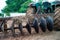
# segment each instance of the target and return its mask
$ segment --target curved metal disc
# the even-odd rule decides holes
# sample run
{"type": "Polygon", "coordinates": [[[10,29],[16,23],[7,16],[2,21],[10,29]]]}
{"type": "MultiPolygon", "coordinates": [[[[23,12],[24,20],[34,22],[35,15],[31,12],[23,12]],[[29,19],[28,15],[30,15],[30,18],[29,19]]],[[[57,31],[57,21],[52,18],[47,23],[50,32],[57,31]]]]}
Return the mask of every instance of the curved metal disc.
{"type": "Polygon", "coordinates": [[[7,32],[7,30],[5,31],[4,29],[7,28],[6,21],[4,20],[3,19],[0,25],[0,30],[5,33],[6,32],[7,32]]]}
{"type": "Polygon", "coordinates": [[[35,29],[36,33],[39,33],[38,21],[38,19],[36,17],[33,22],[33,28],[35,29]]]}
{"type": "Polygon", "coordinates": [[[23,27],[21,23],[19,25],[19,29],[21,33],[22,34],[23,34],[23,30],[22,32],[23,27]]]}
{"type": "MultiPolygon", "coordinates": [[[[7,29],[7,25],[5,21],[3,28],[6,29],[7,29]]],[[[4,30],[5,35],[7,32],[7,30],[4,30]]]]}
{"type": "Polygon", "coordinates": [[[49,16],[48,15],[46,19],[47,23],[47,29],[50,31],[54,30],[53,29],[54,22],[53,24],[53,18],[49,16]]]}
{"type": "Polygon", "coordinates": [[[26,27],[29,33],[31,34],[31,28],[28,22],[26,26],[26,27]]]}
{"type": "Polygon", "coordinates": [[[3,28],[2,27],[4,22],[2,21],[0,24],[0,31],[3,31],[3,28]]]}
{"type": "Polygon", "coordinates": [[[45,19],[43,18],[45,17],[41,17],[40,22],[40,27],[43,32],[47,31],[46,30],[46,24],[47,24],[45,19]]]}
{"type": "Polygon", "coordinates": [[[14,19],[11,27],[12,35],[15,36],[14,24],[15,23],[14,19]]]}

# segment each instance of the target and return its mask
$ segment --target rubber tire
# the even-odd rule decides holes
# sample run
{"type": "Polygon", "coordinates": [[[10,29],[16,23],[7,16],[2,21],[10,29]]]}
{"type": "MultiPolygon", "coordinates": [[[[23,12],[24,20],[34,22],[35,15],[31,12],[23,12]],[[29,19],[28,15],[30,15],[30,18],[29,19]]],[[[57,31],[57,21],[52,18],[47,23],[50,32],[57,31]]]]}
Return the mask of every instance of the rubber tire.
{"type": "Polygon", "coordinates": [[[60,7],[56,7],[55,9],[54,20],[54,26],[56,30],[60,30],[60,7]]]}
{"type": "Polygon", "coordinates": [[[29,20],[31,24],[32,21],[33,22],[35,12],[35,8],[30,7],[27,9],[26,16],[29,20]]]}
{"type": "Polygon", "coordinates": [[[35,8],[31,7],[29,7],[26,12],[26,15],[35,14],[35,8]]]}

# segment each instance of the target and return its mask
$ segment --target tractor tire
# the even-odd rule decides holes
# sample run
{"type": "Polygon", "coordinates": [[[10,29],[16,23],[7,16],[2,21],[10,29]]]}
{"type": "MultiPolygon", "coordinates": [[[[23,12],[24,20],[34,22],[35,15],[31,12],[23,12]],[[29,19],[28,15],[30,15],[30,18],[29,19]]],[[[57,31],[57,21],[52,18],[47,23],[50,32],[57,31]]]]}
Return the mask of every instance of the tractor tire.
{"type": "Polygon", "coordinates": [[[53,29],[60,30],[60,7],[58,7],[55,9],[54,20],[54,24],[55,28],[53,29]]]}
{"type": "Polygon", "coordinates": [[[32,14],[35,14],[36,12],[35,8],[29,7],[27,10],[26,15],[30,15],[29,16],[32,14]]]}
{"type": "Polygon", "coordinates": [[[27,10],[26,14],[26,18],[27,16],[28,18],[31,24],[32,21],[33,23],[34,15],[32,14],[35,14],[35,8],[29,7],[27,10]]]}

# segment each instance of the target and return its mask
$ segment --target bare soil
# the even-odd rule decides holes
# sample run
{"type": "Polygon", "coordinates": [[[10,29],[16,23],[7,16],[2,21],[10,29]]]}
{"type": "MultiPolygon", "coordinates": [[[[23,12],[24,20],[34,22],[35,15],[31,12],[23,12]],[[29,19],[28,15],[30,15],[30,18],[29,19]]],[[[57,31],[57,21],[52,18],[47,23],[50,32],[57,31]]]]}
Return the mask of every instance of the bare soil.
{"type": "Polygon", "coordinates": [[[40,30],[39,33],[36,33],[32,27],[32,33],[30,35],[28,32],[25,28],[23,29],[24,35],[22,35],[18,29],[16,29],[15,36],[16,37],[13,37],[11,31],[8,31],[8,33],[4,35],[4,33],[0,32],[0,40],[60,40],[60,32],[58,31],[54,31],[50,32],[48,31],[44,33],[40,30]]]}

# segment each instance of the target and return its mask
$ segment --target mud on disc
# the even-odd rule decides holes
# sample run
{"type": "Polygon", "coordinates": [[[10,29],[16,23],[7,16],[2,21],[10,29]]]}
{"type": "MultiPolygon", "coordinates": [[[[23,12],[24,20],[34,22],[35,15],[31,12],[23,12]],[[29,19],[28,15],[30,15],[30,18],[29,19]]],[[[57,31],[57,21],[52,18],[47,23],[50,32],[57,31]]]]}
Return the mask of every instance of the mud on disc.
{"type": "Polygon", "coordinates": [[[14,25],[15,21],[13,20],[11,27],[12,35],[15,36],[15,32],[14,25]]]}

